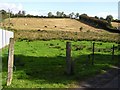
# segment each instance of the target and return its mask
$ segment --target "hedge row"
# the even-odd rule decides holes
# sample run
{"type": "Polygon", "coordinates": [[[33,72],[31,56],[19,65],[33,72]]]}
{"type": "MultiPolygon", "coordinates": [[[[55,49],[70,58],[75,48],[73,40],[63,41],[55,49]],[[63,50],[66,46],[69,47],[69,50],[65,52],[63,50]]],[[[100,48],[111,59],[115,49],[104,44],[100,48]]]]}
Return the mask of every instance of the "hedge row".
{"type": "Polygon", "coordinates": [[[21,15],[17,16],[19,15],[15,15],[11,17],[13,18],[18,17],[22,18],[20,17],[32,18],[71,18],[68,16],[63,17],[53,16],[50,17],[46,16],[39,16],[27,15],[25,16],[21,15]]]}
{"type": "Polygon", "coordinates": [[[83,14],[79,16],[79,20],[85,23],[93,26],[97,28],[97,27],[100,28],[100,27],[104,29],[108,29],[108,28],[113,26],[110,24],[105,20],[96,19],[95,17],[90,17],[84,14],[83,14]]]}

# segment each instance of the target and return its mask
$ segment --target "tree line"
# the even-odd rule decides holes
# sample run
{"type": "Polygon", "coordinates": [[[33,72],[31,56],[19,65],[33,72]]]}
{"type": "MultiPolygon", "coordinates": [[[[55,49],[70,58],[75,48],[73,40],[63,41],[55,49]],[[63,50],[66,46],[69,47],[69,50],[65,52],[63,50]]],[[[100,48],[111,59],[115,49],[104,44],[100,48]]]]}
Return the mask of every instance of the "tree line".
{"type": "MultiPolygon", "coordinates": [[[[18,11],[18,13],[14,14],[13,15],[12,11],[6,12],[8,11],[2,10],[0,10],[0,12],[2,15],[3,20],[4,18],[8,18],[10,15],[11,19],[13,17],[36,17],[41,18],[39,17],[45,18],[43,17],[50,18],[71,18],[78,19],[83,16],[87,18],[88,18],[87,15],[88,14],[81,14],[81,15],[78,13],[71,12],[70,14],[66,14],[63,12],[57,11],[55,16],[52,12],[48,12],[47,16],[41,15],[42,16],[37,15],[25,14],[27,13],[23,10],[24,11],[18,11]]],[[[100,17],[100,18],[96,16],[95,17],[91,17],[99,20],[107,20],[108,23],[112,23],[110,22],[113,21],[119,22],[119,20],[114,20],[112,15],[108,15],[105,19],[102,17],[100,17]]]]}
{"type": "Polygon", "coordinates": [[[107,15],[105,19],[104,18],[100,18],[96,16],[95,17],[91,17],[86,14],[82,14],[79,16],[79,20],[78,21],[82,22],[89,25],[94,27],[97,28],[101,28],[114,33],[120,33],[120,31],[117,27],[113,27],[111,23],[112,22],[120,22],[120,20],[118,20],[116,19],[115,21],[112,15],[107,15]]]}
{"type": "Polygon", "coordinates": [[[25,14],[27,13],[23,10],[24,11],[18,11],[18,13],[14,14],[10,11],[8,12],[4,10],[0,10],[0,12],[2,16],[3,19],[9,18],[10,15],[11,18],[18,17],[30,17],[43,18],[78,18],[79,17],[79,13],[75,13],[73,12],[69,14],[68,15],[63,12],[57,11],[55,16],[52,12],[48,12],[47,16],[41,15],[42,16],[38,15],[25,14]]]}
{"type": "Polygon", "coordinates": [[[91,17],[86,14],[81,14],[81,15],[78,13],[71,12],[70,14],[66,14],[63,12],[57,11],[55,16],[52,12],[48,12],[47,16],[40,15],[42,16],[37,15],[25,14],[27,13],[23,10],[24,11],[17,11],[19,12],[15,14],[10,11],[8,11],[8,12],[4,10],[0,10],[0,12],[2,16],[2,18],[3,20],[10,17],[12,18],[17,17],[29,17],[33,18],[31,17],[38,18],[69,18],[76,19],[87,24],[97,27],[102,27],[106,29],[106,28],[111,27],[112,27],[111,23],[112,21],[116,22],[120,22],[120,20],[114,20],[113,16],[111,15],[106,16],[106,18],[100,17],[100,18],[96,16],[95,17],[91,17]]]}
{"type": "Polygon", "coordinates": [[[113,27],[112,26],[111,22],[113,21],[113,16],[111,15],[109,15],[105,18],[107,19],[101,18],[96,17],[98,16],[93,17],[89,17],[87,14],[82,14],[79,16],[79,20],[85,23],[95,27],[97,28],[98,26],[98,28],[103,27],[101,28],[108,29],[109,27],[113,27]]]}

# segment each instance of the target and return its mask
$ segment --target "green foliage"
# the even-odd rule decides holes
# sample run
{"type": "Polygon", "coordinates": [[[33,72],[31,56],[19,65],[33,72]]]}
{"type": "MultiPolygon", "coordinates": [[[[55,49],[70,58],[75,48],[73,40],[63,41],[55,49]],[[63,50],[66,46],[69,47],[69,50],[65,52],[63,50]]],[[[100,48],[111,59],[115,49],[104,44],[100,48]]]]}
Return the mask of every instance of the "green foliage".
{"type": "Polygon", "coordinates": [[[25,16],[26,12],[25,14],[25,11],[19,11],[17,15],[18,16],[20,17],[25,16]]]}
{"type": "Polygon", "coordinates": [[[94,17],[90,17],[85,14],[81,14],[83,15],[80,15],[79,19],[81,20],[79,21],[82,21],[86,23],[87,24],[94,26],[96,26],[97,23],[97,27],[105,29],[108,29],[108,27],[111,27],[111,23],[110,25],[107,21],[103,20],[100,19],[100,20],[94,17]]]}
{"type": "Polygon", "coordinates": [[[78,18],[79,17],[79,13],[76,13],[75,17],[78,18]]]}
{"type": "Polygon", "coordinates": [[[64,12],[61,12],[57,11],[56,13],[56,17],[63,17],[65,15],[64,12]]]}
{"type": "Polygon", "coordinates": [[[110,25],[113,20],[113,16],[112,15],[108,15],[106,18],[107,21],[110,25]]]}
{"type": "Polygon", "coordinates": [[[104,20],[104,18],[102,17],[100,17],[100,20],[104,20]]]}
{"type": "Polygon", "coordinates": [[[120,23],[120,20],[117,19],[115,20],[112,21],[115,22],[120,23]]]}
{"type": "Polygon", "coordinates": [[[48,17],[52,17],[53,16],[51,11],[50,13],[49,11],[48,16],[48,17]]]}
{"type": "Polygon", "coordinates": [[[75,16],[74,12],[70,13],[69,16],[70,18],[74,18],[74,14],[75,16]]]}
{"type": "Polygon", "coordinates": [[[95,16],[96,19],[99,19],[99,17],[95,16]]]}
{"type": "Polygon", "coordinates": [[[8,18],[10,13],[9,13],[4,10],[0,10],[1,19],[0,22],[5,19],[8,18]]]}

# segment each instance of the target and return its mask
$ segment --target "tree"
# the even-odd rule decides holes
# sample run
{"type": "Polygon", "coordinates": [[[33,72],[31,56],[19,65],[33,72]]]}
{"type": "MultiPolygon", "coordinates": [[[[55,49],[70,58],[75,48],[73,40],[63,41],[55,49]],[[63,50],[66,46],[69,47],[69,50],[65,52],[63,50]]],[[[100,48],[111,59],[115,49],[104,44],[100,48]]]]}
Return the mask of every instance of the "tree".
{"type": "Polygon", "coordinates": [[[88,15],[84,13],[85,14],[81,14],[81,15],[88,16],[88,15]]]}
{"type": "Polygon", "coordinates": [[[1,18],[2,16],[1,21],[3,18],[3,20],[9,17],[8,14],[9,13],[4,10],[0,10],[1,18]]]}
{"type": "Polygon", "coordinates": [[[7,13],[5,10],[0,10],[0,12],[3,16],[4,15],[7,13]]]}
{"type": "Polygon", "coordinates": [[[57,11],[56,13],[57,17],[64,17],[64,12],[61,12],[57,11]]]}
{"type": "Polygon", "coordinates": [[[64,12],[61,12],[60,17],[63,17],[64,16],[64,12]]]}
{"type": "Polygon", "coordinates": [[[95,16],[96,19],[99,19],[99,17],[95,16]]]}
{"type": "Polygon", "coordinates": [[[70,12],[69,17],[72,18],[72,14],[70,12]]]}
{"type": "Polygon", "coordinates": [[[113,20],[113,16],[112,15],[108,15],[106,18],[107,21],[110,25],[113,20]]]}
{"type": "Polygon", "coordinates": [[[22,15],[25,16],[25,11],[22,11],[22,15]]]}
{"type": "Polygon", "coordinates": [[[73,19],[74,13],[73,11],[71,14],[73,19]]]}
{"type": "Polygon", "coordinates": [[[79,13],[76,13],[75,17],[76,16],[77,19],[79,17],[79,13]]]}
{"type": "Polygon", "coordinates": [[[18,15],[21,15],[21,11],[20,12],[19,10],[18,15]]]}
{"type": "Polygon", "coordinates": [[[10,13],[9,11],[10,17],[14,17],[14,15],[12,11],[10,13]]]}
{"type": "Polygon", "coordinates": [[[66,18],[68,16],[65,14],[63,14],[63,17],[66,18]]]}
{"type": "Polygon", "coordinates": [[[56,13],[57,17],[60,17],[61,16],[61,12],[57,11],[56,13]]]}
{"type": "Polygon", "coordinates": [[[26,17],[31,17],[31,15],[29,14],[27,14],[26,17]]]}
{"type": "Polygon", "coordinates": [[[104,18],[102,17],[100,17],[100,20],[104,20],[104,18]]]}
{"type": "Polygon", "coordinates": [[[79,13],[76,13],[75,17],[78,18],[79,17],[79,13]]]}
{"type": "Polygon", "coordinates": [[[48,16],[48,17],[52,17],[53,16],[51,11],[50,13],[49,11],[48,16]]]}
{"type": "Polygon", "coordinates": [[[23,10],[24,11],[19,11],[18,14],[18,16],[25,16],[25,11],[23,10]]]}
{"type": "Polygon", "coordinates": [[[73,12],[68,15],[70,16],[68,17],[73,18],[74,14],[74,12],[73,12]]]}

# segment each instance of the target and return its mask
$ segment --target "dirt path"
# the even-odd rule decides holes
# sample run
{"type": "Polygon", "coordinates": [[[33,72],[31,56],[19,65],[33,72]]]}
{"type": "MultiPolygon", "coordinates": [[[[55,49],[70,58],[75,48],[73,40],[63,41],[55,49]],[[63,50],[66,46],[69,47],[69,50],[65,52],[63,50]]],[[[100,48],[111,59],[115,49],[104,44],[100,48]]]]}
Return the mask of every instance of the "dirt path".
{"type": "Polygon", "coordinates": [[[120,74],[118,77],[117,75],[114,79],[104,86],[104,88],[120,88],[120,74]]]}
{"type": "Polygon", "coordinates": [[[99,75],[95,77],[85,81],[86,82],[81,83],[80,87],[81,85],[81,88],[120,88],[120,68],[116,67],[114,68],[113,69],[108,71],[107,73],[100,75],[99,75]]]}

